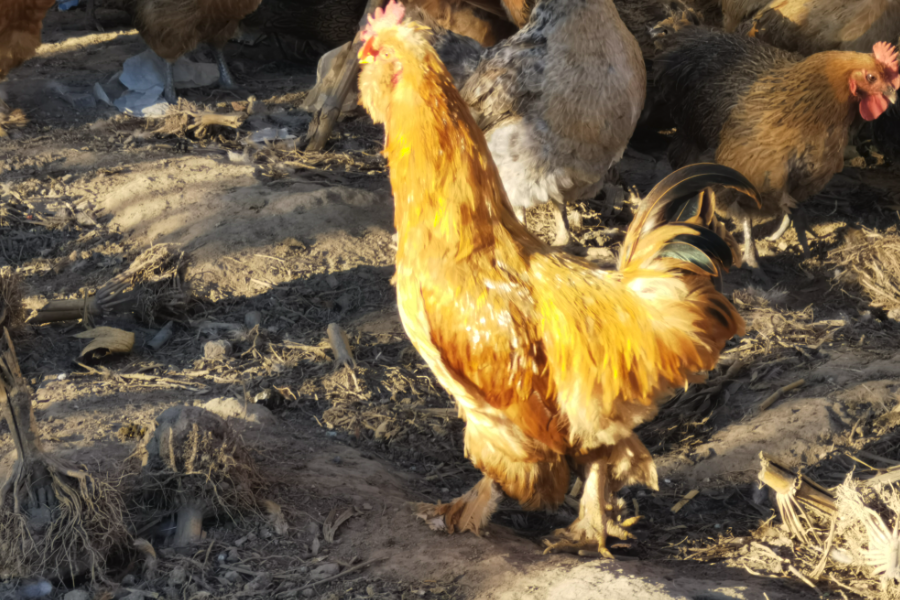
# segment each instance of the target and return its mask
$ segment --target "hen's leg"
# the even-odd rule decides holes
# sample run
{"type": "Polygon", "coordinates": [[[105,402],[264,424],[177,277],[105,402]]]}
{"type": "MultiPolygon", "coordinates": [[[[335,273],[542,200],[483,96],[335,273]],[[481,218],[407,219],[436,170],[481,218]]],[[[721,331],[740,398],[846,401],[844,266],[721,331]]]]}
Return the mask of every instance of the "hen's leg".
{"type": "Polygon", "coordinates": [[[432,529],[451,533],[469,531],[479,535],[482,528],[486,526],[495,510],[501,497],[500,486],[486,475],[482,480],[462,496],[447,504],[440,504],[436,505],[421,503],[413,505],[417,516],[425,521],[432,529]]]}
{"type": "Polygon", "coordinates": [[[591,548],[608,558],[614,557],[606,547],[606,540],[609,535],[622,539],[634,538],[625,528],[634,523],[636,518],[626,520],[621,524],[614,522],[611,514],[615,509],[610,486],[607,457],[603,457],[588,463],[583,495],[580,501],[578,518],[568,528],[555,531],[554,536],[562,539],[557,542],[544,541],[547,546],[545,553],[564,551],[568,552],[591,548]]]}
{"type": "Polygon", "coordinates": [[[776,241],[782,237],[787,230],[791,223],[791,218],[789,214],[785,213],[781,223],[776,231],[768,237],[766,239],[770,241],[776,241]]]}
{"type": "Polygon", "coordinates": [[[797,206],[793,212],[793,222],[796,232],[799,244],[803,253],[804,259],[809,259],[811,256],[806,235],[807,232],[813,233],[809,226],[805,209],[801,206],[797,206]]]}
{"type": "Polygon", "coordinates": [[[771,281],[765,273],[759,266],[757,250],[752,235],[752,221],[749,216],[744,215],[740,218],[744,236],[743,261],[750,267],[754,275],[765,285],[771,285],[771,281]]]}
{"type": "Polygon", "coordinates": [[[89,24],[93,26],[97,31],[102,32],[105,30],[100,24],[96,17],[96,0],[87,0],[86,5],[86,11],[87,17],[89,24]]]}
{"type": "Polygon", "coordinates": [[[235,83],[226,61],[223,48],[212,47],[219,73],[220,87],[227,90],[235,90],[239,88],[235,83]]]}
{"type": "Polygon", "coordinates": [[[177,97],[174,80],[174,63],[169,61],[165,61],[166,65],[165,70],[165,76],[164,99],[170,104],[177,104],[177,97]]]}
{"type": "Polygon", "coordinates": [[[566,212],[566,206],[565,202],[558,202],[551,199],[551,204],[554,215],[556,226],[556,236],[553,246],[565,246],[569,244],[570,238],[566,212]]]}

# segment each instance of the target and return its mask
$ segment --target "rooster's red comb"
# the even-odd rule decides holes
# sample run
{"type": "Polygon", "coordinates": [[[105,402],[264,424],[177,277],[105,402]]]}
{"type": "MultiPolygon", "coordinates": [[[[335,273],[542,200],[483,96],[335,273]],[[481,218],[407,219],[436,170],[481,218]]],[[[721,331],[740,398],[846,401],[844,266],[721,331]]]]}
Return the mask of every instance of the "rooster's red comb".
{"type": "Polygon", "coordinates": [[[876,43],[873,47],[873,54],[876,60],[882,63],[888,77],[889,82],[896,90],[900,85],[900,68],[898,68],[898,52],[892,44],[882,41],[876,43]]]}
{"type": "Polygon", "coordinates": [[[404,6],[394,0],[389,0],[384,9],[377,7],[373,15],[368,16],[368,23],[361,33],[361,40],[366,41],[375,34],[374,27],[377,23],[379,26],[390,25],[398,25],[402,22],[405,12],[404,6]]]}

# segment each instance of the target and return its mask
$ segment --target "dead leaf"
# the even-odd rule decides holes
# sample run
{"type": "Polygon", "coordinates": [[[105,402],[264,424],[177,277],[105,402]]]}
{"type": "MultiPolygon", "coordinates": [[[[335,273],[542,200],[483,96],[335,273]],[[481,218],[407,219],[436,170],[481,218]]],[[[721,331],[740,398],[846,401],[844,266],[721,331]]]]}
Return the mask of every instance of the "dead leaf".
{"type": "Polygon", "coordinates": [[[336,509],[333,507],[323,525],[323,536],[325,541],[332,542],[334,541],[334,536],[339,527],[350,518],[356,515],[355,509],[352,506],[336,517],[336,509]]]}
{"type": "Polygon", "coordinates": [[[280,536],[285,535],[288,531],[288,527],[280,506],[272,501],[264,500],[263,504],[268,514],[269,521],[274,530],[275,534],[280,536]]]}
{"type": "Polygon", "coordinates": [[[129,353],[132,351],[135,339],[134,333],[111,327],[101,326],[74,335],[76,338],[93,340],[81,351],[80,356],[84,356],[90,352],[100,349],[108,350],[111,353],[129,353]]]}

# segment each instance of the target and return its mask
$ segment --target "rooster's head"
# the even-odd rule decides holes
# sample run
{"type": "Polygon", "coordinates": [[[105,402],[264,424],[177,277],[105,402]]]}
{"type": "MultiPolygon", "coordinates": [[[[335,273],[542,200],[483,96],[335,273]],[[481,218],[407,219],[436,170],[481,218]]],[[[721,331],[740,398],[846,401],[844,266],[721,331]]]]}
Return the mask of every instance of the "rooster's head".
{"type": "Polygon", "coordinates": [[[376,123],[384,123],[390,104],[390,95],[404,74],[404,64],[421,64],[424,52],[430,47],[426,35],[428,28],[409,20],[404,21],[404,7],[394,0],[389,0],[384,10],[378,8],[360,35],[364,43],[358,54],[359,61],[362,66],[360,77],[360,101],[376,123]]]}

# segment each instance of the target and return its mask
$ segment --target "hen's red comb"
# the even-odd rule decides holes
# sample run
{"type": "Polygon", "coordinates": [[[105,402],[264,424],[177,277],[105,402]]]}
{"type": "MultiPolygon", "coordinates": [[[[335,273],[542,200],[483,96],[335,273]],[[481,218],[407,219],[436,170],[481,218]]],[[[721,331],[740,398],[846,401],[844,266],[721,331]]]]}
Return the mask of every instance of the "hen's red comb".
{"type": "Polygon", "coordinates": [[[368,23],[361,33],[361,40],[366,41],[375,34],[373,26],[377,23],[381,26],[388,25],[398,25],[402,22],[405,12],[404,6],[394,0],[389,0],[384,9],[377,7],[373,15],[368,16],[368,23]]]}
{"type": "Polygon", "coordinates": [[[898,52],[892,44],[882,41],[876,43],[873,47],[873,52],[875,59],[879,61],[883,65],[888,77],[889,82],[896,90],[900,85],[900,68],[898,68],[898,52]]]}

